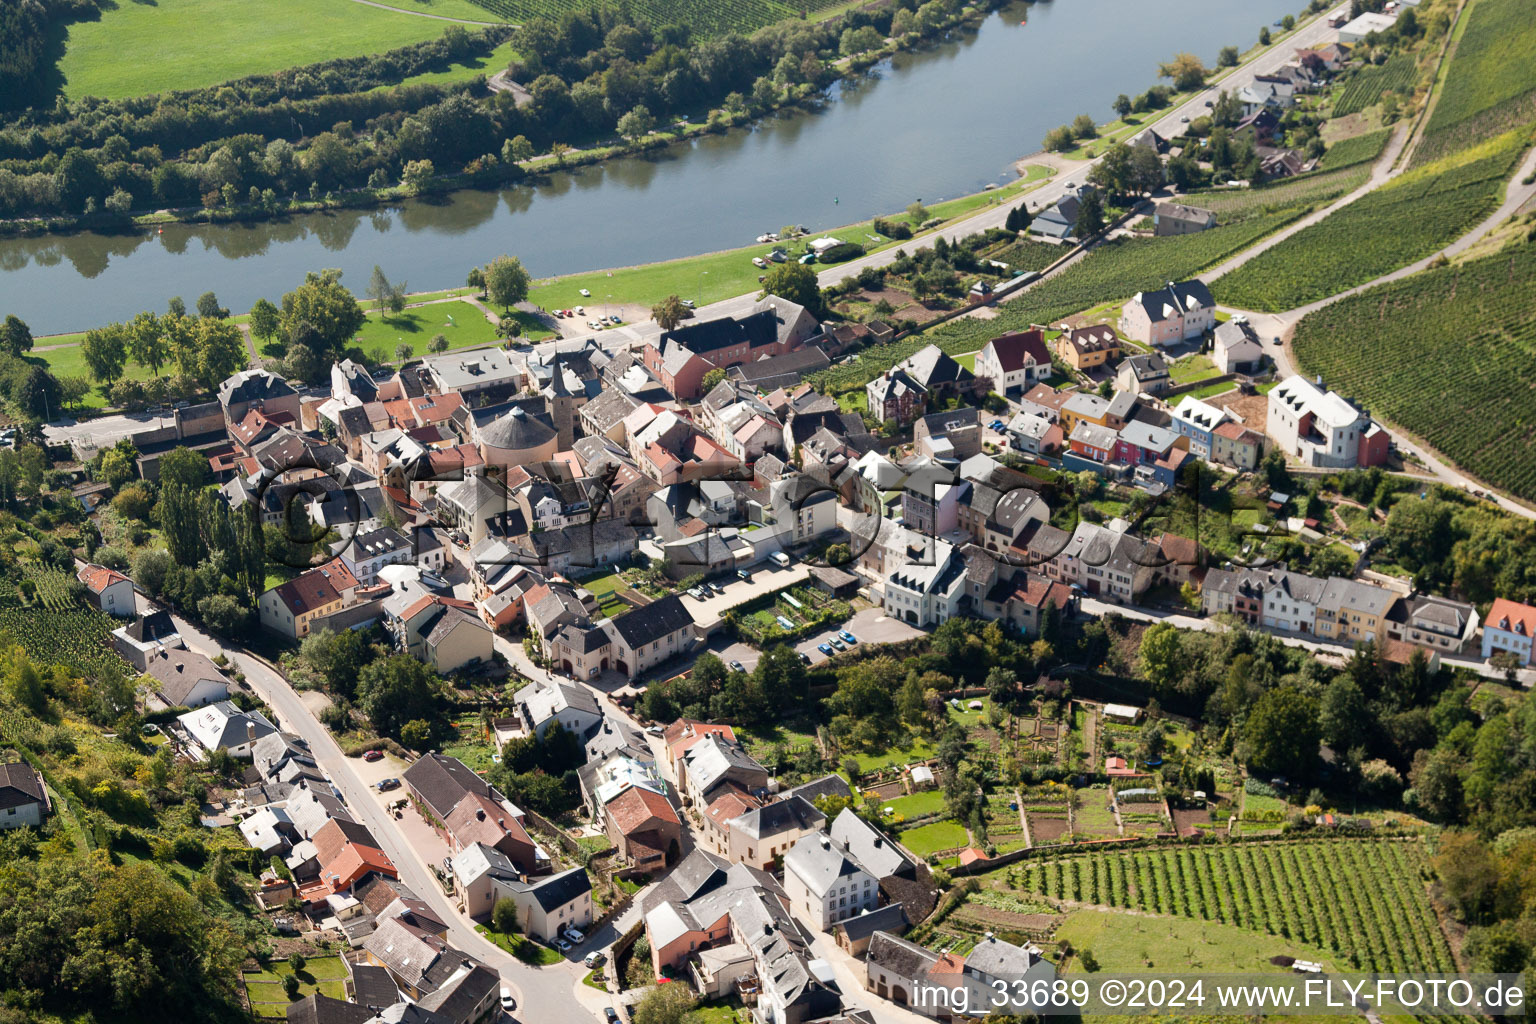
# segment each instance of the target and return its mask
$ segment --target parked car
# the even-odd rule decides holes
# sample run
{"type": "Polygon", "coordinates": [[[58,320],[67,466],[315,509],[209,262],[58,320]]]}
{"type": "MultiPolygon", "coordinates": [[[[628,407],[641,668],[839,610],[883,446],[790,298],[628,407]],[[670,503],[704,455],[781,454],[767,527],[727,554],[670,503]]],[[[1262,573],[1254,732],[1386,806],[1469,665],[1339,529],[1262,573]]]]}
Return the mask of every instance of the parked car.
{"type": "Polygon", "coordinates": [[[567,926],[564,930],[564,934],[573,944],[578,945],[584,942],[585,938],[584,934],[574,926],[567,926]]]}
{"type": "Polygon", "coordinates": [[[647,734],[657,736],[663,735],[665,731],[660,725],[652,725],[645,730],[647,734]]]}
{"type": "Polygon", "coordinates": [[[798,259],[798,263],[802,265],[807,265],[816,262],[816,255],[813,253],[807,253],[798,259]]]}
{"type": "Polygon", "coordinates": [[[752,260],[753,264],[759,268],[766,268],[767,262],[763,257],[754,257],[752,260]]]}
{"type": "Polygon", "coordinates": [[[1181,123],[1186,124],[1190,123],[1190,118],[1186,115],[1181,115],[1179,119],[1181,123]]]}
{"type": "Polygon", "coordinates": [[[697,600],[706,600],[706,594],[698,587],[688,588],[687,594],[697,600]]]}
{"type": "Polygon", "coordinates": [[[381,750],[373,749],[365,752],[361,758],[366,762],[372,763],[381,760],[384,756],[381,750]]]}
{"type": "Polygon", "coordinates": [[[750,582],[752,578],[751,573],[745,569],[738,569],[736,574],[742,581],[750,582]]]}
{"type": "Polygon", "coordinates": [[[614,1008],[610,1006],[605,1008],[605,1017],[607,1024],[619,1024],[620,1019],[618,1014],[614,1008]]]}
{"type": "Polygon", "coordinates": [[[713,591],[714,593],[723,595],[726,591],[724,582],[718,581],[707,581],[705,586],[713,591]]]}
{"type": "Polygon", "coordinates": [[[834,637],[829,641],[833,648],[838,651],[845,651],[847,648],[846,644],[838,637],[834,637]]]}
{"type": "Polygon", "coordinates": [[[399,788],[400,784],[400,779],[391,777],[381,780],[377,784],[377,788],[379,792],[387,792],[399,788]]]}
{"type": "Polygon", "coordinates": [[[583,289],[579,289],[579,293],[584,297],[591,297],[591,292],[585,288],[581,288],[583,289]]]}
{"type": "Polygon", "coordinates": [[[775,551],[769,555],[769,559],[775,564],[781,567],[788,567],[791,563],[791,559],[784,551],[775,551]]]}
{"type": "Polygon", "coordinates": [[[617,314],[609,314],[606,319],[613,325],[619,325],[623,322],[621,317],[617,314]]]}
{"type": "Polygon", "coordinates": [[[571,943],[562,937],[556,937],[555,942],[556,947],[561,953],[569,952],[572,948],[571,943]]]}
{"type": "Polygon", "coordinates": [[[606,959],[605,955],[599,951],[592,951],[584,959],[584,965],[590,969],[594,969],[604,963],[606,959]]]}
{"type": "Polygon", "coordinates": [[[838,635],[847,645],[854,645],[858,643],[856,637],[850,632],[846,630],[841,630],[838,635]]]}
{"type": "Polygon", "coordinates": [[[995,432],[1000,433],[1004,432],[1007,426],[999,419],[995,419],[989,424],[989,428],[995,432]]]}
{"type": "Polygon", "coordinates": [[[811,662],[810,656],[803,651],[797,651],[797,655],[803,664],[809,665],[811,662]]]}
{"type": "Polygon", "coordinates": [[[729,667],[732,671],[744,673],[746,670],[743,664],[738,660],[731,660],[729,663],[729,667]]]}
{"type": "Polygon", "coordinates": [[[575,313],[581,316],[585,316],[585,310],[583,306],[576,306],[575,309],[575,313]]]}
{"type": "Polygon", "coordinates": [[[697,308],[696,307],[695,301],[691,299],[684,299],[681,304],[686,308],[691,309],[697,308]]]}
{"type": "Polygon", "coordinates": [[[817,644],[817,650],[829,657],[833,655],[834,651],[830,644],[826,643],[817,644]]]}
{"type": "Polygon", "coordinates": [[[515,1009],[515,1001],[509,989],[504,987],[500,989],[500,1005],[503,1010],[509,1012],[515,1009]]]}

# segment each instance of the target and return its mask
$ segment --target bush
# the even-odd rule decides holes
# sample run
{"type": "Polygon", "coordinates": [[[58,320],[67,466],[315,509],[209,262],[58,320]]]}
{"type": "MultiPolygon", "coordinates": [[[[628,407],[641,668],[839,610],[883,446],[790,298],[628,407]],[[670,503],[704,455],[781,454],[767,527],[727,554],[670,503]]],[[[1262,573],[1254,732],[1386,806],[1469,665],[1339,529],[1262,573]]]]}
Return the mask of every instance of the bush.
{"type": "Polygon", "coordinates": [[[844,242],[822,252],[818,257],[819,261],[825,263],[834,263],[843,262],[864,255],[865,249],[860,243],[844,242]]]}

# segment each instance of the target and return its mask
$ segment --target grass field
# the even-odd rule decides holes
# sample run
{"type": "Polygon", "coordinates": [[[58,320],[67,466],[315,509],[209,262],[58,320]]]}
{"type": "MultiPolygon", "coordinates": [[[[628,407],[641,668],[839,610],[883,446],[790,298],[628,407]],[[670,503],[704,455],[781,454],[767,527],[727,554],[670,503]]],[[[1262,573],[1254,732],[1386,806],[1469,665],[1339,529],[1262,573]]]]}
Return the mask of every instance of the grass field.
{"type": "MultiPolygon", "coordinates": [[[[65,52],[60,62],[65,94],[72,99],[88,95],[111,99],[206,86],[236,78],[341,57],[376,53],[440,36],[450,23],[341,0],[262,0],[257,4],[234,0],[156,0],[152,3],[124,2],[104,12],[99,21],[74,23],[69,29],[65,52]]],[[[460,17],[477,9],[465,0],[434,0],[429,6],[409,0],[392,0],[397,6],[460,17]]],[[[479,20],[493,21],[479,10],[479,20]]]]}
{"type": "Polygon", "coordinates": [[[882,802],[881,808],[890,807],[897,814],[908,820],[923,816],[941,812],[945,805],[943,793],[938,790],[931,790],[901,797],[882,802]]]}
{"type": "MultiPolygon", "coordinates": [[[[1075,950],[1090,949],[1101,971],[1111,973],[1140,973],[1160,969],[1217,972],[1283,971],[1267,961],[1270,957],[1281,954],[1304,959],[1332,962],[1322,951],[1291,939],[1283,940],[1225,925],[1174,918],[1145,917],[1094,910],[1081,910],[1070,914],[1058,929],[1054,938],[1069,940],[1075,950]]],[[[1081,965],[1074,961],[1072,971],[1081,971],[1081,965]]]]}
{"type": "Polygon", "coordinates": [[[956,823],[945,821],[921,826],[901,833],[899,837],[900,843],[918,857],[926,857],[941,850],[951,849],[966,846],[967,834],[964,827],[956,823]]]}
{"type": "Polygon", "coordinates": [[[258,1016],[284,1018],[289,1001],[282,987],[283,978],[296,973],[300,982],[299,991],[300,998],[315,992],[337,999],[345,999],[344,984],[346,969],[338,956],[309,959],[304,967],[295,973],[287,961],[273,961],[265,970],[245,972],[242,976],[254,1010],[258,1016]]]}
{"type": "MultiPolygon", "coordinates": [[[[398,85],[431,84],[441,85],[455,83],[471,79],[478,75],[490,76],[506,67],[517,55],[509,41],[498,47],[487,56],[470,58],[452,63],[449,68],[439,71],[429,71],[402,79],[398,85]]],[[[392,84],[378,87],[393,88],[392,84]]]]}
{"type": "MultiPolygon", "coordinates": [[[[92,387],[80,404],[85,408],[96,409],[105,408],[108,404],[97,383],[91,377],[78,341],[84,334],[60,336],[38,340],[38,346],[63,346],[44,351],[33,350],[25,355],[29,362],[44,364],[57,377],[78,376],[91,379],[92,387]]],[[[149,368],[129,362],[123,368],[123,379],[146,380],[151,376],[149,368]]]]}
{"type": "Polygon", "coordinates": [[[1424,439],[1465,471],[1524,498],[1536,500],[1536,371],[1530,356],[1536,345],[1536,248],[1529,243],[1511,252],[1415,275],[1335,303],[1301,320],[1294,334],[1294,351],[1300,371],[1322,375],[1329,386],[1367,404],[1374,413],[1424,439]]]}
{"type": "Polygon", "coordinates": [[[1212,289],[1219,302],[1245,309],[1273,312],[1291,309],[1366,282],[1429,255],[1473,227],[1497,205],[1513,163],[1524,147],[1523,133],[1512,132],[1398,177],[1250,260],[1217,281],[1212,289]]]}
{"type": "Polygon", "coordinates": [[[1536,113],[1536,24],[1528,0],[1475,0],[1464,14],[1465,25],[1445,74],[1445,81],[1413,163],[1425,163],[1499,133],[1515,125],[1529,122],[1536,113]]]}
{"type": "MultiPolygon", "coordinates": [[[[450,350],[498,343],[495,329],[478,307],[466,301],[431,304],[407,309],[399,315],[381,315],[371,312],[355,339],[366,351],[382,348],[385,359],[393,360],[395,346],[401,342],[411,345],[416,357],[428,355],[427,345],[433,336],[441,334],[448,338],[450,350]]],[[[524,336],[535,339],[552,336],[533,315],[519,312],[517,316],[524,325],[524,336]]]]}

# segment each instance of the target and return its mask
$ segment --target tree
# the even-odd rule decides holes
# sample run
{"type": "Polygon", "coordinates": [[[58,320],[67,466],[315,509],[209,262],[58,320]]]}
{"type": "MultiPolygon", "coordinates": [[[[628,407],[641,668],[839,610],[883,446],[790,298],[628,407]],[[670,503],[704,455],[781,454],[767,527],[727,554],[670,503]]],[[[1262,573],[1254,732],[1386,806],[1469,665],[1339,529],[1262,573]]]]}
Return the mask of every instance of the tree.
{"type": "Polygon", "coordinates": [[[418,195],[430,187],[435,175],[435,167],[430,159],[418,159],[407,162],[402,171],[402,183],[409,195],[418,195]]]}
{"type": "Polygon", "coordinates": [[[1184,669],[1179,631],[1169,623],[1156,623],[1149,627],[1143,635],[1139,656],[1141,670],[1143,675],[1156,691],[1166,692],[1172,688],[1184,669]]]}
{"type": "Polygon", "coordinates": [[[683,304],[679,297],[673,293],[652,307],[652,317],[663,331],[670,331],[677,327],[689,314],[689,310],[683,304]]]}
{"type": "Polygon", "coordinates": [[[413,346],[405,342],[399,342],[394,349],[394,354],[396,361],[403,363],[411,359],[413,352],[413,346]]]}
{"type": "Polygon", "coordinates": [[[304,324],[306,343],[323,356],[341,353],[366,321],[366,316],[352,293],[339,283],[343,272],[337,269],[329,269],[319,272],[308,272],[303,284],[282,297],[280,327],[291,343],[301,341],[296,335],[304,324]]]}
{"type": "Polygon", "coordinates": [[[429,351],[435,354],[440,354],[448,350],[449,344],[448,338],[443,334],[440,333],[433,336],[429,341],[427,347],[429,351]]]}
{"type": "Polygon", "coordinates": [[[1259,44],[1263,46],[1268,46],[1271,41],[1271,36],[1269,26],[1264,26],[1259,30],[1258,39],[1259,44]]]}
{"type": "Polygon", "coordinates": [[[1321,740],[1336,751],[1344,752],[1359,746],[1366,740],[1369,712],[1363,691],[1349,674],[1340,674],[1324,689],[1319,707],[1319,724],[1321,740]]]}
{"type": "Polygon", "coordinates": [[[1113,103],[1112,108],[1117,115],[1122,119],[1128,116],[1133,110],[1133,103],[1129,96],[1125,94],[1119,94],[1113,103]]]}
{"type": "Polygon", "coordinates": [[[0,349],[12,356],[19,356],[33,347],[33,336],[27,324],[15,315],[8,314],[0,326],[0,349]]]}
{"type": "MultiPolygon", "coordinates": [[[[1131,191],[1132,165],[1132,147],[1123,142],[1114,142],[1105,149],[1100,159],[1087,174],[1089,182],[1109,192],[1124,193],[1131,191]]],[[[1148,149],[1151,147],[1135,147],[1139,149],[1148,149]]]]}
{"type": "Polygon", "coordinates": [[[440,679],[426,666],[410,654],[397,654],[370,663],[359,672],[357,682],[357,703],[379,734],[398,738],[402,727],[414,719],[431,720],[436,718],[440,679]]]}
{"type": "Polygon", "coordinates": [[[1085,113],[1076,116],[1071,125],[1074,136],[1080,139],[1090,139],[1096,137],[1098,133],[1098,128],[1097,124],[1091,115],[1085,113]]]}
{"type": "Polygon", "coordinates": [[[177,564],[189,568],[197,566],[207,553],[199,526],[199,515],[196,491],[186,486],[174,483],[162,487],[157,510],[166,548],[177,564]]]}
{"type": "Polygon", "coordinates": [[[919,199],[910,204],[906,211],[907,216],[914,228],[919,227],[928,220],[930,215],[929,211],[919,199]]]}
{"type": "Polygon", "coordinates": [[[1128,176],[1125,184],[1130,191],[1150,194],[1162,186],[1165,179],[1165,171],[1159,155],[1152,146],[1137,146],[1131,148],[1128,176]]]}
{"type": "Polygon", "coordinates": [[[616,128],[620,135],[633,141],[651,133],[655,125],[655,119],[648,109],[643,105],[637,105],[618,120],[616,128]]]}
{"type": "Polygon", "coordinates": [[[247,353],[244,339],[237,325],[227,320],[199,319],[192,327],[192,346],[195,354],[191,365],[185,368],[207,388],[211,389],[247,364],[247,353]]]}
{"type": "Polygon", "coordinates": [[[522,333],[522,321],[516,316],[511,314],[502,317],[498,322],[497,329],[497,335],[508,340],[520,337],[522,333]]]}
{"type": "Polygon", "coordinates": [[[793,262],[776,265],[768,271],[763,280],[763,289],[757,298],[762,299],[770,295],[776,295],[796,303],[818,318],[823,314],[823,299],[816,274],[810,267],[793,262]]]}
{"type": "Polygon", "coordinates": [[[21,413],[32,420],[49,421],[61,411],[62,395],[57,379],[41,366],[31,366],[12,395],[13,402],[21,413]]]}
{"type": "Polygon", "coordinates": [[[564,166],[566,156],[571,150],[571,146],[563,142],[557,141],[550,144],[550,152],[558,165],[564,166]]]}
{"type": "Polygon", "coordinates": [[[81,352],[92,378],[105,385],[109,388],[122,374],[127,357],[127,332],[121,323],[115,323],[105,327],[88,331],[81,345],[81,352]]]}
{"type": "Polygon", "coordinates": [[[1159,76],[1172,79],[1175,88],[1181,92],[1194,90],[1203,85],[1208,72],[1199,58],[1190,53],[1184,52],[1176,55],[1172,61],[1159,66],[1159,76]]]}
{"type": "Polygon", "coordinates": [[[253,305],[250,311],[249,325],[253,335],[265,341],[270,339],[277,333],[279,326],[279,309],[267,299],[261,298],[253,305]]]}
{"type": "Polygon", "coordinates": [[[430,744],[432,736],[432,727],[427,721],[420,719],[413,719],[400,728],[400,742],[410,750],[423,750],[430,744]]]}
{"type": "Polygon", "coordinates": [[[497,899],[493,907],[491,918],[492,927],[496,932],[506,935],[516,933],[518,925],[518,917],[517,904],[513,899],[506,897],[497,899]]]}
{"type": "Polygon", "coordinates": [[[502,255],[492,260],[484,270],[487,299],[492,305],[498,306],[505,312],[526,299],[531,279],[518,258],[502,255]]]}
{"type": "Polygon", "coordinates": [[[68,375],[58,378],[61,402],[65,408],[77,407],[80,402],[89,394],[91,387],[90,378],[82,375],[68,375]]]}
{"type": "Polygon", "coordinates": [[[1060,152],[1072,149],[1076,143],[1076,137],[1071,127],[1067,125],[1063,125],[1049,131],[1043,139],[1042,145],[1047,151],[1060,152]]]}
{"type": "Polygon", "coordinates": [[[368,296],[373,300],[375,310],[387,310],[395,315],[399,313],[405,308],[405,286],[403,282],[398,285],[391,283],[379,266],[375,264],[367,291],[368,296]]]}
{"type": "Polygon", "coordinates": [[[702,379],[701,384],[702,393],[707,394],[726,379],[727,375],[725,369],[717,367],[707,372],[702,379]]]}
{"type": "Polygon", "coordinates": [[[200,600],[197,605],[197,611],[206,626],[214,632],[227,636],[236,636],[245,624],[249,614],[247,609],[238,599],[226,594],[214,594],[200,600]]]}
{"type": "Polygon", "coordinates": [[[130,443],[126,445],[119,443],[101,453],[97,475],[99,479],[116,489],[121,487],[135,476],[135,463],[138,453],[130,443]]]}
{"type": "Polygon", "coordinates": [[[534,147],[525,135],[519,134],[506,141],[503,146],[502,159],[504,163],[522,163],[534,157],[534,147]]]}
{"type": "Polygon", "coordinates": [[[196,306],[199,316],[207,318],[220,319],[227,318],[230,314],[229,309],[221,307],[214,292],[209,291],[202,294],[197,301],[196,306]]]}
{"type": "Polygon", "coordinates": [[[1263,694],[1253,708],[1245,725],[1243,735],[1247,750],[1246,759],[1251,770],[1307,774],[1317,757],[1320,739],[1317,702],[1292,685],[1285,685],[1263,694]]]}
{"type": "Polygon", "coordinates": [[[1078,215],[1074,228],[1074,235],[1080,240],[1086,240],[1101,231],[1105,225],[1102,202],[1097,190],[1089,190],[1080,202],[1078,215]]]}
{"type": "Polygon", "coordinates": [[[1229,45],[1222,48],[1218,57],[1218,67],[1232,67],[1237,65],[1239,60],[1239,51],[1237,47],[1229,45]]]}
{"type": "Polygon", "coordinates": [[[1021,202],[1010,210],[1005,221],[1005,230],[1016,233],[1027,231],[1032,220],[1026,203],[1021,202]]]}
{"type": "Polygon", "coordinates": [[[664,985],[658,985],[648,990],[644,996],[634,1004],[631,1017],[634,1024],[680,1024],[696,1004],[697,1000],[692,990],[686,984],[676,983],[664,985]]]}

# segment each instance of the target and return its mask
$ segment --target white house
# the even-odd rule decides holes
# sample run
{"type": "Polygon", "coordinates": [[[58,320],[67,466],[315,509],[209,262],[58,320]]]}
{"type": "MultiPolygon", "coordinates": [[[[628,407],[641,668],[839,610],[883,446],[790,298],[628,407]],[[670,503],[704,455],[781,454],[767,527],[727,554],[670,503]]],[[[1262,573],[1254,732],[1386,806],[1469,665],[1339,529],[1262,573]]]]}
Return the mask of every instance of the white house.
{"type": "Polygon", "coordinates": [[[1052,371],[1051,357],[1041,330],[1034,328],[1026,331],[1011,332],[990,340],[977,355],[974,373],[979,378],[991,378],[992,390],[1001,394],[1027,390],[1037,382],[1048,378],[1052,371]]]}
{"type": "Polygon", "coordinates": [[[222,749],[234,757],[251,758],[253,744],[260,738],[278,730],[258,711],[243,711],[230,701],[221,701],[180,715],[177,720],[204,751],[210,752],[222,749]]]}
{"type": "Polygon", "coordinates": [[[39,774],[25,761],[0,764],[0,829],[40,826],[49,807],[49,802],[39,774]]]}
{"type": "Polygon", "coordinates": [[[1493,603],[1483,628],[1482,656],[1485,660],[1500,652],[1512,653],[1521,665],[1528,666],[1533,663],[1533,637],[1536,633],[1536,608],[1498,597],[1493,603]]]}
{"type": "Polygon", "coordinates": [[[1292,375],[1271,390],[1267,400],[1266,432],[1286,454],[1313,468],[1342,469],[1379,465],[1386,461],[1389,445],[1388,435],[1364,412],[1333,391],[1328,391],[1298,375],[1292,375]]]}
{"type": "Polygon", "coordinates": [[[1395,24],[1396,19],[1393,15],[1366,11],[1339,28],[1338,43],[1352,45],[1360,42],[1373,32],[1384,32],[1395,24]]]}
{"type": "Polygon", "coordinates": [[[784,887],[794,913],[816,929],[826,932],[835,924],[876,908],[879,901],[878,881],[855,860],[845,847],[826,834],[819,832],[803,836],[784,856],[784,887]]]}
{"type": "Polygon", "coordinates": [[[136,610],[133,584],[129,578],[120,572],[98,564],[87,564],[78,570],[77,576],[90,593],[92,602],[102,611],[114,617],[125,618],[134,616],[136,610]]]}
{"type": "Polygon", "coordinates": [[[906,563],[890,572],[885,581],[883,605],[887,615],[920,627],[941,624],[958,613],[965,582],[966,566],[952,544],[944,541],[932,541],[930,549],[933,557],[906,563]]]}
{"type": "Polygon", "coordinates": [[[556,721],[579,737],[583,737],[600,723],[602,715],[595,698],[590,692],[579,686],[561,682],[548,683],[539,681],[519,689],[513,697],[527,729],[542,738],[556,721]]]}
{"type": "Polygon", "coordinates": [[[157,698],[167,707],[198,708],[214,702],[227,700],[229,695],[229,681],[220,669],[205,655],[180,647],[168,647],[162,646],[147,655],[144,672],[155,680],[157,698]]]}

